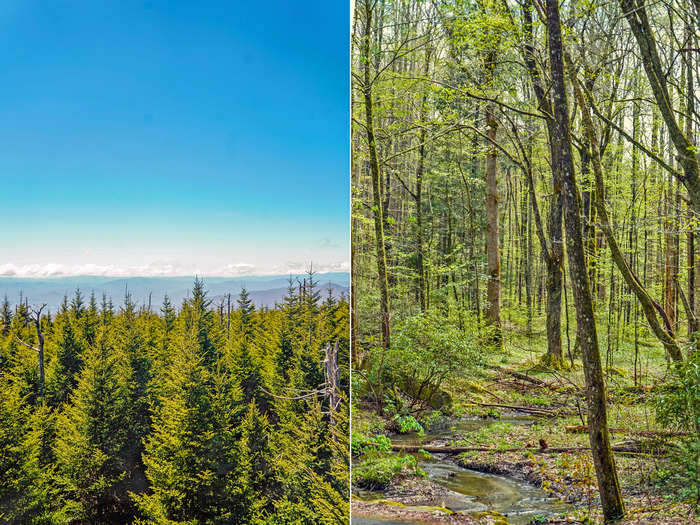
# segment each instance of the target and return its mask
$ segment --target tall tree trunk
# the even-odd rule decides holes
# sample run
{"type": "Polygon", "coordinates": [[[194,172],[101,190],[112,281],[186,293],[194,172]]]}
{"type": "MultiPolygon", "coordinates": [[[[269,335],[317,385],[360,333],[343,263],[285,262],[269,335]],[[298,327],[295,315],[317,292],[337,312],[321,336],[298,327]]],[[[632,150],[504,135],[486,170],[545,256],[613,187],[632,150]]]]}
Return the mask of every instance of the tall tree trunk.
{"type": "Polygon", "coordinates": [[[558,160],[561,171],[568,261],[577,319],[577,335],[582,354],[586,387],[589,436],[603,512],[606,521],[619,520],[625,515],[612,451],[610,446],[607,422],[605,386],[600,358],[594,313],[584,252],[578,197],[575,178],[569,124],[568,104],[564,78],[563,49],[558,0],[546,0],[546,11],[553,98],[554,123],[558,138],[561,142],[561,155],[558,160]]]}
{"type": "Polygon", "coordinates": [[[675,293],[675,286],[677,274],[674,267],[676,242],[674,232],[675,225],[673,223],[672,216],[673,183],[673,179],[669,177],[666,194],[665,205],[665,220],[664,224],[665,248],[665,255],[664,308],[669,321],[672,327],[675,325],[676,310],[675,293]]]}
{"type": "MultiPolygon", "coordinates": [[[[419,116],[422,127],[419,137],[420,143],[418,153],[418,162],[416,172],[416,189],[415,193],[416,215],[417,237],[417,256],[419,288],[419,298],[421,309],[424,313],[427,308],[427,304],[425,280],[423,215],[422,210],[423,205],[422,200],[423,179],[425,159],[425,143],[427,134],[425,121],[427,117],[428,103],[428,91],[425,87],[421,99],[420,115],[419,116]]],[[[423,77],[427,78],[429,74],[431,54],[431,47],[428,45],[425,52],[425,61],[423,71],[423,77]]]]}
{"type": "MultiPolygon", "coordinates": [[[[561,337],[562,258],[563,254],[561,174],[558,163],[560,145],[554,134],[554,122],[547,118],[546,123],[550,154],[552,161],[552,177],[553,195],[548,222],[549,244],[541,227],[537,229],[546,267],[547,310],[546,317],[547,352],[543,358],[543,363],[554,368],[559,368],[564,364],[561,337]]],[[[550,115],[552,114],[551,102],[545,90],[535,57],[532,27],[532,1],[530,0],[523,7],[525,41],[523,47],[523,55],[540,110],[550,115]]],[[[530,172],[528,181],[536,223],[539,219],[533,177],[530,172]]]]}
{"type": "MultiPolygon", "coordinates": [[[[486,158],[486,197],[485,201],[486,213],[486,246],[488,270],[487,293],[487,302],[485,312],[485,320],[491,331],[490,335],[494,344],[501,347],[503,343],[502,338],[500,312],[500,288],[501,284],[500,267],[499,234],[499,222],[497,148],[492,144],[496,141],[497,127],[494,103],[487,103],[486,108],[486,135],[490,141],[486,158]]],[[[495,64],[495,52],[489,51],[486,58],[486,68],[489,85],[492,81],[495,64]]]]}
{"type": "MultiPolygon", "coordinates": [[[[690,228],[687,234],[688,283],[688,302],[689,306],[688,325],[689,336],[694,338],[694,334],[699,328],[697,320],[697,312],[695,302],[695,289],[697,258],[695,242],[695,227],[690,228]]],[[[695,58],[690,49],[685,52],[686,86],[686,107],[685,132],[690,142],[696,145],[693,127],[693,116],[695,112],[695,84],[696,80],[694,75],[695,69],[695,58]]],[[[688,47],[692,46],[695,42],[693,35],[693,29],[688,21],[686,21],[685,34],[688,47]]],[[[700,0],[696,1],[698,25],[700,29],[700,0]]],[[[689,223],[692,224],[692,209],[689,209],[689,223]]]]}
{"type": "MultiPolygon", "coordinates": [[[[387,265],[384,232],[383,206],[381,191],[381,173],[379,164],[373,118],[373,105],[370,52],[373,9],[371,0],[364,0],[365,24],[361,60],[364,64],[363,89],[366,120],[365,124],[369,153],[369,160],[372,182],[373,204],[373,211],[375,230],[375,243],[378,279],[380,294],[380,307],[383,355],[390,346],[390,312],[387,265]]],[[[381,384],[380,382],[378,405],[381,413],[381,384]]],[[[383,356],[379,372],[381,376],[383,364],[383,356]]]]}

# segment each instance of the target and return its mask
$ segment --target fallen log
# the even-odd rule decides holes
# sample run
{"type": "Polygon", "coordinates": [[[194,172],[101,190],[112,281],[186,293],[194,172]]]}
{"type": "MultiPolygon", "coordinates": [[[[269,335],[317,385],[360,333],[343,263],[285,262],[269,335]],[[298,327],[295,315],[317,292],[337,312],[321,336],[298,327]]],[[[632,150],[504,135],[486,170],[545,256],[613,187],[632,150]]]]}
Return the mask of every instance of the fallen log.
{"type": "Polygon", "coordinates": [[[504,408],[508,409],[536,414],[552,416],[556,415],[556,412],[551,410],[546,409],[523,406],[500,404],[478,403],[476,404],[483,407],[489,407],[504,408]]]}
{"type": "Polygon", "coordinates": [[[521,380],[535,384],[539,386],[544,386],[548,384],[544,381],[526,374],[511,370],[500,366],[494,365],[484,365],[487,367],[513,376],[521,380]]]}
{"type": "MultiPolygon", "coordinates": [[[[410,445],[390,445],[393,451],[409,453],[423,451],[431,453],[458,454],[465,452],[493,452],[497,453],[520,452],[543,453],[558,453],[589,452],[591,447],[549,447],[545,448],[525,447],[500,449],[489,447],[444,446],[432,446],[426,445],[422,446],[410,445]]],[[[612,450],[616,452],[627,453],[641,453],[638,449],[627,446],[612,446],[612,450]]]]}
{"type": "MultiPolygon", "coordinates": [[[[648,437],[669,437],[688,436],[692,434],[690,432],[680,431],[643,430],[635,430],[612,427],[608,429],[612,433],[633,434],[648,437]]],[[[583,433],[588,432],[588,427],[584,425],[575,425],[571,426],[565,426],[565,431],[573,433],[583,433]]]]}

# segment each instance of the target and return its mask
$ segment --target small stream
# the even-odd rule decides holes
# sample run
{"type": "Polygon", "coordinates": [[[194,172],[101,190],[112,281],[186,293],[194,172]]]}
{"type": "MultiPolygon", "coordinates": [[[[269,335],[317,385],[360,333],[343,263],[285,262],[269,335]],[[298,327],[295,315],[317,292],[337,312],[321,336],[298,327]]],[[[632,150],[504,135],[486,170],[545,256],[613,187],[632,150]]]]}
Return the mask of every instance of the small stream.
{"type": "MultiPolygon", "coordinates": [[[[415,454],[419,465],[426,473],[430,480],[450,490],[449,495],[432,498],[428,497],[421,501],[421,505],[445,507],[457,513],[471,513],[489,511],[496,511],[507,517],[509,523],[513,525],[526,525],[536,516],[550,516],[564,512],[570,509],[567,505],[548,497],[541,489],[508,477],[482,473],[460,467],[448,457],[438,454],[427,458],[422,454],[415,454]]],[[[450,426],[427,434],[422,438],[414,434],[392,436],[392,443],[407,445],[425,444],[440,439],[451,439],[458,436],[463,436],[495,421],[474,419],[455,422],[450,426]]],[[[355,517],[351,520],[353,525],[406,525],[411,522],[386,520],[374,518],[355,517]]],[[[384,494],[380,491],[359,491],[358,496],[366,500],[382,498],[384,494]]],[[[521,425],[531,424],[532,420],[520,417],[498,420],[521,425]]]]}

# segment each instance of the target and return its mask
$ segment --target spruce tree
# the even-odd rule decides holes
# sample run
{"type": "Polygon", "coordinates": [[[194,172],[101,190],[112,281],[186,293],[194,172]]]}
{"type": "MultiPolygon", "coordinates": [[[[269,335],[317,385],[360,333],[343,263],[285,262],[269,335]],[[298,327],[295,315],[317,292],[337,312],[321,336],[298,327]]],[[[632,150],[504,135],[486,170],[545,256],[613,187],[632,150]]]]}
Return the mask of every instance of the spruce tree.
{"type": "Polygon", "coordinates": [[[103,292],[102,296],[100,316],[100,320],[103,327],[109,325],[112,320],[114,312],[113,304],[111,298],[108,299],[106,294],[103,292]]]}
{"type": "Polygon", "coordinates": [[[87,345],[86,341],[80,337],[80,333],[75,330],[75,322],[70,312],[64,311],[58,315],[55,324],[55,337],[49,346],[54,358],[49,364],[48,369],[49,380],[47,389],[51,402],[56,406],[66,402],[77,383],[79,373],[83,364],[83,354],[87,345]]]}
{"type": "Polygon", "coordinates": [[[194,332],[200,353],[204,357],[207,364],[210,365],[218,359],[217,343],[218,335],[221,329],[215,321],[214,314],[210,309],[211,301],[207,296],[202,279],[195,279],[191,298],[187,300],[183,303],[182,314],[182,319],[185,325],[184,330],[187,332],[194,332]]]}
{"type": "Polygon", "coordinates": [[[343,403],[334,416],[336,422],[334,427],[329,426],[327,416],[322,415],[321,404],[315,400],[304,401],[304,411],[283,410],[284,416],[274,436],[274,466],[279,478],[284,480],[282,496],[275,502],[274,522],[282,524],[324,524],[347,523],[349,519],[349,459],[348,416],[347,405],[343,403]]]}
{"type": "Polygon", "coordinates": [[[243,335],[247,340],[251,340],[255,335],[256,329],[256,325],[254,317],[255,307],[246,288],[242,288],[239,298],[237,301],[239,306],[240,321],[243,335]]]}
{"type": "Polygon", "coordinates": [[[142,464],[143,442],[149,432],[151,415],[149,405],[148,388],[151,377],[151,363],[149,355],[136,311],[136,306],[128,292],[124,300],[124,304],[113,323],[114,328],[111,332],[115,345],[119,347],[126,357],[131,371],[130,396],[130,403],[131,417],[128,428],[128,435],[129,447],[126,453],[128,457],[128,465],[131,470],[140,472],[143,468],[142,464]]]}
{"type": "Polygon", "coordinates": [[[93,344],[95,340],[97,327],[99,323],[98,317],[99,313],[95,296],[93,291],[90,296],[87,310],[83,321],[83,334],[88,344],[93,344]]]}
{"type": "Polygon", "coordinates": [[[15,508],[18,518],[18,523],[30,523],[34,525],[47,524],[53,524],[61,521],[61,514],[54,504],[57,494],[54,483],[55,469],[55,457],[54,450],[56,434],[56,412],[46,404],[40,406],[29,416],[22,444],[23,461],[22,470],[22,482],[23,486],[22,497],[15,508]]]}
{"type": "Polygon", "coordinates": [[[275,484],[271,453],[269,445],[269,436],[270,430],[267,418],[259,412],[256,404],[252,400],[240,427],[241,435],[238,445],[239,479],[242,493],[244,514],[238,517],[238,523],[253,523],[263,520],[270,506],[270,496],[275,484]]]}
{"type": "Polygon", "coordinates": [[[84,299],[82,293],[79,288],[77,288],[71,301],[70,306],[70,310],[72,314],[76,319],[80,319],[84,315],[85,311],[85,306],[84,299]]]}
{"type": "Polygon", "coordinates": [[[266,413],[269,403],[268,397],[262,390],[264,386],[264,367],[256,341],[257,327],[253,316],[255,309],[246,290],[243,289],[238,300],[240,319],[240,327],[239,332],[234,334],[232,340],[233,348],[232,357],[228,364],[242,391],[243,400],[246,405],[255,400],[260,410],[266,413]]]}
{"type": "Polygon", "coordinates": [[[23,492],[26,487],[26,483],[23,477],[22,470],[24,459],[23,449],[21,445],[24,434],[28,409],[17,385],[3,377],[0,382],[3,394],[0,398],[0,516],[12,523],[19,523],[16,520],[23,492]]]}
{"type": "Polygon", "coordinates": [[[3,300],[2,306],[0,308],[0,332],[3,336],[7,336],[9,332],[11,326],[12,320],[12,313],[8,299],[6,294],[3,300]]]}
{"type": "Polygon", "coordinates": [[[55,479],[61,516],[67,521],[104,522],[125,518],[131,512],[128,491],[131,474],[129,470],[128,452],[130,445],[129,432],[132,422],[131,389],[132,373],[128,358],[120,347],[111,345],[107,334],[99,334],[95,345],[86,351],[85,363],[70,403],[60,415],[57,424],[57,437],[54,452],[56,456],[57,470],[55,479]]]}
{"type": "Polygon", "coordinates": [[[235,488],[237,476],[234,471],[236,465],[235,436],[231,425],[222,423],[237,402],[237,391],[219,392],[221,397],[213,397],[210,389],[215,382],[198,345],[196,331],[192,329],[181,335],[164,378],[157,409],[153,419],[153,431],[146,444],[144,458],[150,489],[149,493],[135,497],[138,507],[151,523],[226,523],[220,516],[240,510],[236,502],[239,497],[235,488]]]}
{"type": "Polygon", "coordinates": [[[296,358],[295,349],[298,345],[299,339],[299,315],[298,298],[292,278],[290,277],[287,293],[281,306],[282,319],[279,334],[279,342],[277,351],[275,357],[275,374],[276,382],[281,385],[288,385],[290,377],[289,373],[290,369],[294,367],[296,358]]]}

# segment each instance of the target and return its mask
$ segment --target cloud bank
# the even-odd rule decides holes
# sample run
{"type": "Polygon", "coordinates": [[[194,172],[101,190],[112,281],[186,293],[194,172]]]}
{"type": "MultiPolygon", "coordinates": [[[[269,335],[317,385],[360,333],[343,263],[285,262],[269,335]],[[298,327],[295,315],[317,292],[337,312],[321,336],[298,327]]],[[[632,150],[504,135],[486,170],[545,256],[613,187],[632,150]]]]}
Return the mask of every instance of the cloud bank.
{"type": "Polygon", "coordinates": [[[319,273],[338,272],[350,272],[350,261],[344,261],[325,263],[311,263],[307,261],[290,261],[265,268],[246,262],[236,262],[224,264],[220,266],[201,267],[196,265],[179,263],[170,261],[150,263],[142,265],[126,266],[107,264],[86,263],[75,265],[69,265],[58,263],[26,264],[0,263],[0,277],[35,278],[63,277],[87,275],[111,277],[167,277],[196,275],[214,277],[233,277],[259,275],[279,275],[305,272],[311,264],[314,271],[319,273]]]}

